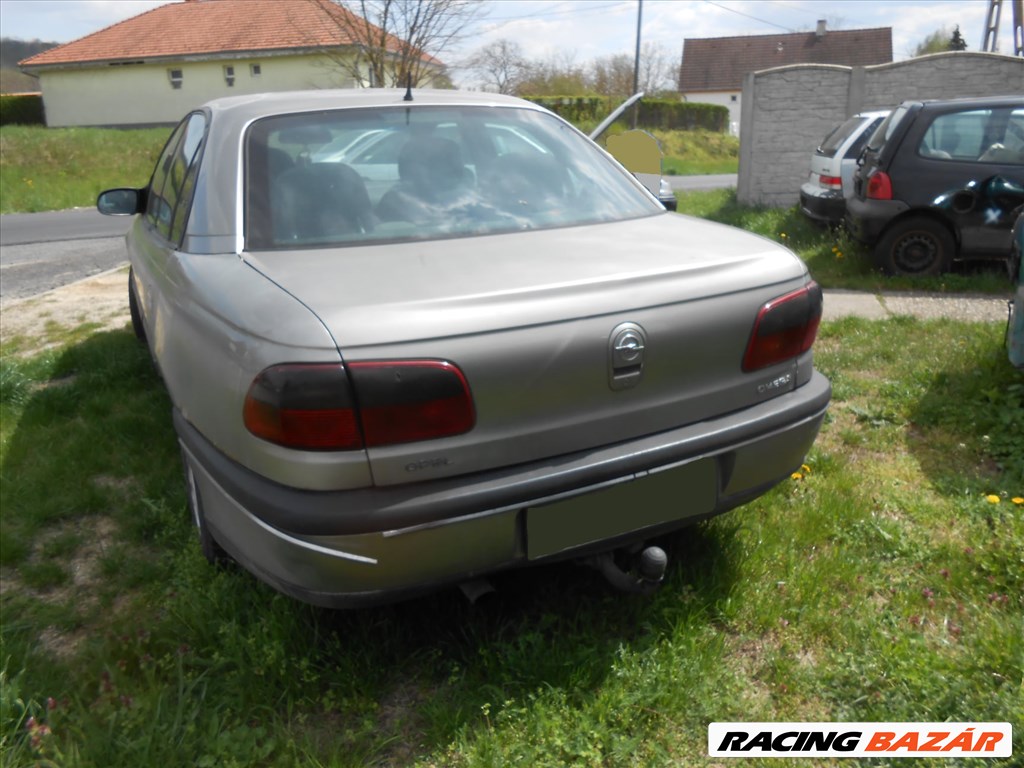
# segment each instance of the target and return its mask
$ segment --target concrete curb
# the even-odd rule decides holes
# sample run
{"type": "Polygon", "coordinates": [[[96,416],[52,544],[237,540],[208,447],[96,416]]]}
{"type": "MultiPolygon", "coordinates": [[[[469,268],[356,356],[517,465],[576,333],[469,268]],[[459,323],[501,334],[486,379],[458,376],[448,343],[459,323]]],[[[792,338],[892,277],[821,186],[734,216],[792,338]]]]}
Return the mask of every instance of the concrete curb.
{"type": "Polygon", "coordinates": [[[824,290],[824,320],[829,321],[851,316],[869,319],[885,319],[898,316],[910,316],[922,319],[938,319],[945,318],[978,322],[1005,322],[1008,316],[1009,295],[1005,298],[996,296],[902,292],[884,292],[876,294],[865,292],[841,290],[824,290]]]}

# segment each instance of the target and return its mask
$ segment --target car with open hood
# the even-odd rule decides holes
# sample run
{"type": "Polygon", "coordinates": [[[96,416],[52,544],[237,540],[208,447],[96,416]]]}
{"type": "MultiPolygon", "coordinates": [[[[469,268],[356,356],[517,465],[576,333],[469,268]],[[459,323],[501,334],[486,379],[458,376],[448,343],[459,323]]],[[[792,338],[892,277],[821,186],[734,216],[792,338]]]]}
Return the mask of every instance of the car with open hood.
{"type": "Polygon", "coordinates": [[[275,588],[313,604],[347,607],[394,600],[513,568],[569,558],[599,567],[616,585],[641,591],[659,582],[667,564],[651,538],[734,508],[762,494],[799,467],[817,434],[830,398],[830,383],[814,368],[812,347],[822,311],[822,293],[799,258],[777,243],[727,226],[669,213],[637,179],[570,124],[532,103],[493,94],[377,89],[248,95],[215,100],[191,112],[173,131],[146,187],[108,190],[97,199],[103,213],[137,215],[127,236],[130,316],[137,336],[146,342],[170,395],[185,473],[189,510],[206,557],[232,559],[275,588]]]}

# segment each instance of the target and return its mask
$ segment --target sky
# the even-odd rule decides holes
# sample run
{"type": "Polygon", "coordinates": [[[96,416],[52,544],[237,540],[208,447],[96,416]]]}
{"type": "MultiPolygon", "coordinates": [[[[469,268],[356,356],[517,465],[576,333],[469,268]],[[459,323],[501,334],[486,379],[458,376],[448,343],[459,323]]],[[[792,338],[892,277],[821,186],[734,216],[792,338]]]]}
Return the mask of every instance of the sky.
{"type": "MultiPolygon", "coordinates": [[[[642,0],[641,42],[661,45],[674,55],[681,55],[683,39],[812,31],[820,18],[826,20],[828,29],[893,28],[893,57],[897,61],[910,57],[915,46],[936,30],[958,25],[970,51],[981,49],[988,6],[988,0],[642,0]]],[[[600,56],[623,53],[632,55],[635,46],[638,0],[484,0],[483,13],[470,34],[456,48],[440,57],[452,65],[478,47],[502,38],[517,42],[529,59],[569,56],[580,65],[600,56]]],[[[163,4],[169,0],[0,0],[0,34],[5,37],[68,42],[163,4]]],[[[1001,52],[1012,53],[1010,3],[1005,3],[997,39],[1001,52]]],[[[460,82],[457,68],[454,81],[460,82]]]]}

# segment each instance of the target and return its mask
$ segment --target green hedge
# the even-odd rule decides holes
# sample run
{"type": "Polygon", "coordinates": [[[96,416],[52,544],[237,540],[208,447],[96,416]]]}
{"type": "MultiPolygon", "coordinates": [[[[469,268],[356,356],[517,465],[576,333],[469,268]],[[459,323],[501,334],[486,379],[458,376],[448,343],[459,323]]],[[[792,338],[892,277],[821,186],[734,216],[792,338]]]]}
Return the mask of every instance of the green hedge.
{"type": "MultiPolygon", "coordinates": [[[[729,113],[725,106],[663,99],[644,99],[640,103],[638,127],[649,129],[676,130],[706,130],[724,132],[728,129],[729,113]]],[[[529,100],[554,112],[566,120],[575,124],[600,122],[621,103],[622,99],[597,96],[525,96],[529,100]]],[[[627,110],[622,119],[627,119],[632,110],[627,110]]]]}
{"type": "Polygon", "coordinates": [[[39,94],[0,95],[0,126],[9,124],[32,125],[45,125],[45,118],[42,98],[39,94]]]}

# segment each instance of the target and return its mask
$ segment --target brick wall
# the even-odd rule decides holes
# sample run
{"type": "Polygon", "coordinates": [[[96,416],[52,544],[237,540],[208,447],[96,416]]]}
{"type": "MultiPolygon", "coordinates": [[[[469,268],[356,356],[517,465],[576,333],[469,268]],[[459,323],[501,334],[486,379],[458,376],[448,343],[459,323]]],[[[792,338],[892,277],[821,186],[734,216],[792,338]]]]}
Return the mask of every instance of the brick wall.
{"type": "Polygon", "coordinates": [[[807,179],[810,154],[832,128],[859,111],[889,108],[906,99],[932,99],[1024,93],[1024,58],[989,53],[947,52],[894,63],[864,67],[807,64],[782,67],[748,74],[745,79],[742,98],[740,165],[737,195],[740,203],[785,208],[797,204],[801,184],[807,179]]]}

